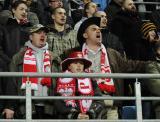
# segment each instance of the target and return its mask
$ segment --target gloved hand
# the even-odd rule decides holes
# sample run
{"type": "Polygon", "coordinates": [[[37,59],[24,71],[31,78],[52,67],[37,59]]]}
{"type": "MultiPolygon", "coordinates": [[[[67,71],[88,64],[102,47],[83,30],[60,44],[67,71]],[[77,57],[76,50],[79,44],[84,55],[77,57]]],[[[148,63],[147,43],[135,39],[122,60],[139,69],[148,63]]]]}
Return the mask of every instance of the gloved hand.
{"type": "Polygon", "coordinates": [[[90,119],[96,119],[96,112],[92,109],[91,109],[86,113],[88,114],[90,119]]]}
{"type": "Polygon", "coordinates": [[[77,119],[79,112],[76,110],[78,109],[72,108],[70,112],[70,114],[68,114],[68,119],[77,119]]]}
{"type": "Polygon", "coordinates": [[[88,113],[91,119],[96,119],[98,115],[100,112],[101,111],[102,111],[104,107],[101,103],[97,102],[93,103],[92,104],[90,110],[89,109],[88,113]]]}

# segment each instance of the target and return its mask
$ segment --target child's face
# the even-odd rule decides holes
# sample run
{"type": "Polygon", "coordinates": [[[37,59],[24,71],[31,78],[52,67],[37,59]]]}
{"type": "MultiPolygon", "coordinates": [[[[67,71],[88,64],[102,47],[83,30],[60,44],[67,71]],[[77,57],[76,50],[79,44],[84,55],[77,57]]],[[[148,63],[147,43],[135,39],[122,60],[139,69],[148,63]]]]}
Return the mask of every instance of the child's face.
{"type": "Polygon", "coordinates": [[[76,61],[75,61],[69,64],[68,68],[71,72],[76,73],[82,73],[84,70],[84,63],[82,61],[78,60],[76,61]]]}

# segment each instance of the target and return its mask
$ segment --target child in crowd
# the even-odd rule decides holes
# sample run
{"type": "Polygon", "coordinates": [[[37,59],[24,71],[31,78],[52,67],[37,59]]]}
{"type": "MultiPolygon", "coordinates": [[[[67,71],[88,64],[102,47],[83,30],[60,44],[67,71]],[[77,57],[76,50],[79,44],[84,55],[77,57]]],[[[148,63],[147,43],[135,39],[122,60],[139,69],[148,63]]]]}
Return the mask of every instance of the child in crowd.
{"type": "MultiPolygon", "coordinates": [[[[101,113],[103,109],[103,102],[95,100],[88,99],[72,100],[69,99],[65,100],[58,100],[55,102],[55,106],[57,110],[57,114],[61,116],[59,116],[60,119],[64,118],[63,119],[69,118],[67,119],[94,119],[98,117],[98,113],[101,113]]],[[[64,96],[101,96],[101,93],[96,83],[89,78],[58,78],[56,87],[56,91],[57,95],[64,96]]],[[[70,54],[68,58],[63,61],[62,61],[61,65],[62,67],[62,71],[64,71],[64,73],[84,73],[86,69],[90,67],[92,63],[90,60],[84,58],[82,52],[78,52],[78,51],[70,54]]]]}

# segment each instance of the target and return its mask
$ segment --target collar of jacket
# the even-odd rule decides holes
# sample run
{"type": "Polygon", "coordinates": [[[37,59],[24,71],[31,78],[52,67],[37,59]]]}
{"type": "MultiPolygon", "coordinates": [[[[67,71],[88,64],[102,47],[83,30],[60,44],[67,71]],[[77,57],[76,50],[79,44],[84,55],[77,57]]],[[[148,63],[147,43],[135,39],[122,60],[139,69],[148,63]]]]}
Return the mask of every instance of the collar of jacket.
{"type": "Polygon", "coordinates": [[[48,6],[49,7],[45,7],[44,10],[44,11],[52,13],[50,12],[52,12],[52,8],[48,6]]]}
{"type": "MultiPolygon", "coordinates": [[[[55,29],[55,25],[53,24],[49,25],[46,27],[50,30],[49,31],[56,33],[60,33],[55,29]]],[[[67,24],[65,24],[65,27],[63,32],[66,33],[67,33],[72,30],[73,30],[72,27],[67,24]]]]}
{"type": "Polygon", "coordinates": [[[28,22],[24,24],[18,24],[17,20],[14,18],[8,18],[7,23],[7,25],[12,25],[19,26],[30,27],[32,25],[30,24],[32,23],[28,22]]]}

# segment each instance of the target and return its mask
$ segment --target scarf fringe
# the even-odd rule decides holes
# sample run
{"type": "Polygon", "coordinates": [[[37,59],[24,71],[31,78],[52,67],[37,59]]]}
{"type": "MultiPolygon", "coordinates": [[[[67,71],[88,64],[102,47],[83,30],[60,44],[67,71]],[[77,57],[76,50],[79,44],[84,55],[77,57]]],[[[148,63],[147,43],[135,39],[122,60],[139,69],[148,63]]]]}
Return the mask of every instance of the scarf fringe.
{"type": "MultiPolygon", "coordinates": [[[[31,83],[31,88],[32,90],[36,90],[37,92],[38,88],[38,85],[35,83],[31,83]]],[[[26,89],[26,83],[22,83],[21,88],[22,89],[26,89]]]]}

